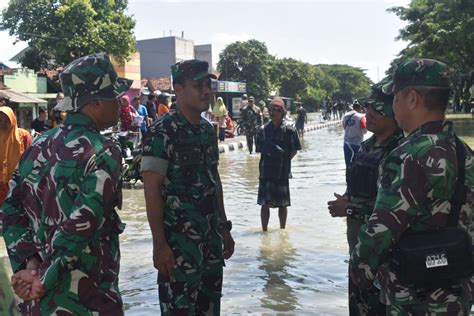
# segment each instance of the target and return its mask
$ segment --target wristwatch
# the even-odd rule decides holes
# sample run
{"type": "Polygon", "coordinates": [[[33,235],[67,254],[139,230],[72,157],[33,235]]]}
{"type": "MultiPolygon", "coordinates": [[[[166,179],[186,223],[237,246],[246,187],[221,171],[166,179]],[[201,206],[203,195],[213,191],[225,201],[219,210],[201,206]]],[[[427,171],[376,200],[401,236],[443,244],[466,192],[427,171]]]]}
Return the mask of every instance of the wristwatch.
{"type": "Polygon", "coordinates": [[[226,221],[222,223],[221,224],[222,228],[228,231],[231,231],[232,229],[232,222],[229,220],[226,221]]]}

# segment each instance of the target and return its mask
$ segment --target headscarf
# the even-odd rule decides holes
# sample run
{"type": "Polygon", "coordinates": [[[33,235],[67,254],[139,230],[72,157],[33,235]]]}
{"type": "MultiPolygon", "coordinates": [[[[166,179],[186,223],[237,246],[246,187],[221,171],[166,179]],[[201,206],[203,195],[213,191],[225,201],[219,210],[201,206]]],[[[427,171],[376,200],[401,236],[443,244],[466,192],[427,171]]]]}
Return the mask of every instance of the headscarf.
{"type": "Polygon", "coordinates": [[[18,163],[21,155],[23,151],[22,147],[22,143],[20,137],[20,132],[17,126],[17,119],[13,111],[10,107],[4,106],[0,106],[0,112],[6,114],[10,121],[10,127],[8,131],[0,130],[0,144],[3,144],[0,147],[0,183],[8,183],[8,182],[18,163]]]}
{"type": "Polygon", "coordinates": [[[213,108],[213,111],[212,111],[215,117],[222,117],[226,115],[227,109],[223,101],[222,97],[218,97],[216,102],[213,108]]]}

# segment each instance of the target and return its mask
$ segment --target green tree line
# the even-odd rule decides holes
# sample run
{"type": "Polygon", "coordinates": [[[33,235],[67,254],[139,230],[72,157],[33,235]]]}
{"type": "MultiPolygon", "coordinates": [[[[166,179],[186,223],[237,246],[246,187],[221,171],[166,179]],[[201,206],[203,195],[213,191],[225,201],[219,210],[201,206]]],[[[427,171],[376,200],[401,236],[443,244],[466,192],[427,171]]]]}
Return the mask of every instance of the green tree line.
{"type": "Polygon", "coordinates": [[[404,59],[422,57],[440,60],[452,67],[453,104],[457,105],[469,102],[472,97],[474,78],[474,1],[470,0],[412,0],[407,7],[395,7],[388,9],[408,24],[401,30],[397,39],[408,41],[408,46],[400,52],[398,56],[392,63],[391,72],[397,63],[404,59]]]}
{"type": "Polygon", "coordinates": [[[238,81],[245,81],[247,85],[247,92],[258,100],[266,100],[269,96],[271,91],[278,89],[279,95],[301,101],[308,110],[315,110],[321,107],[325,101],[338,100],[350,102],[354,99],[366,96],[370,93],[371,80],[365,74],[363,69],[347,65],[314,65],[290,58],[284,58],[280,59],[268,53],[265,43],[253,39],[243,42],[238,41],[227,46],[220,54],[217,66],[220,75],[219,80],[238,81]]]}

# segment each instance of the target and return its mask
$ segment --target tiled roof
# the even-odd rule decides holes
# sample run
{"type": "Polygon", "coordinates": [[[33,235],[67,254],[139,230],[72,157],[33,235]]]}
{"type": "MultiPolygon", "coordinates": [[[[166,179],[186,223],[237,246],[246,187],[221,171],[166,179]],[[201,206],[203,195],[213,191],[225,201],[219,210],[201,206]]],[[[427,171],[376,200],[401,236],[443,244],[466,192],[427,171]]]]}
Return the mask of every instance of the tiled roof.
{"type": "Polygon", "coordinates": [[[142,87],[147,87],[152,91],[158,90],[163,91],[170,91],[172,86],[171,79],[170,77],[162,77],[158,78],[146,78],[142,80],[142,87]]]}

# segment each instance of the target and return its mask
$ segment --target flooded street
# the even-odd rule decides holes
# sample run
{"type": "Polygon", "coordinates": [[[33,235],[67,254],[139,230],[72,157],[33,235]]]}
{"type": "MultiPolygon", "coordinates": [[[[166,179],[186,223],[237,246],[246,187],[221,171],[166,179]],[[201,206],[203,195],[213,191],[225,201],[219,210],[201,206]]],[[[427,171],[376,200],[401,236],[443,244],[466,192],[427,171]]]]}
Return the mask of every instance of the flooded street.
{"type": "MultiPolygon", "coordinates": [[[[345,169],[342,148],[343,130],[337,126],[307,133],[302,143],[303,148],[294,159],[292,168],[293,178],[290,183],[292,205],[289,209],[287,228],[284,232],[279,229],[277,209],[272,210],[268,233],[262,233],[260,223],[260,207],[256,204],[258,185],[258,169],[259,155],[249,155],[244,149],[220,155],[220,171],[224,188],[225,202],[228,218],[233,221],[233,234],[236,244],[234,256],[226,262],[222,303],[222,315],[233,314],[237,315],[250,313],[272,315],[347,315],[347,272],[348,250],[345,233],[345,220],[329,216],[325,203],[333,197],[333,192],[343,193],[345,189],[345,169]]],[[[124,189],[123,209],[120,214],[127,227],[121,239],[122,258],[120,284],[127,315],[154,315],[159,313],[159,308],[155,270],[152,263],[152,242],[146,216],[142,189],[124,189]]],[[[458,123],[456,131],[473,145],[474,120],[458,123]]],[[[4,244],[0,241],[0,256],[6,256],[4,244]]]]}
{"type": "MultiPolygon", "coordinates": [[[[271,315],[279,314],[316,315],[347,315],[347,270],[348,250],[345,233],[345,220],[330,217],[326,208],[326,202],[333,197],[333,192],[343,193],[345,189],[344,164],[342,149],[343,131],[338,126],[307,133],[302,143],[303,148],[294,159],[292,168],[293,178],[290,182],[292,205],[289,209],[287,229],[283,232],[279,228],[277,209],[272,210],[268,233],[262,233],[260,223],[260,207],[256,204],[258,185],[258,167],[259,155],[248,155],[244,149],[220,155],[220,171],[223,184],[227,214],[233,222],[233,235],[236,242],[235,254],[227,263],[224,273],[224,282],[222,304],[222,314],[233,314],[237,315],[251,313],[271,315]]],[[[122,218],[128,225],[122,239],[122,263],[121,286],[128,315],[150,315],[159,312],[156,279],[156,274],[151,261],[151,240],[145,213],[142,190],[125,190],[122,218]]],[[[474,121],[456,122],[456,132],[472,144],[473,139],[474,121]]]]}
{"type": "MultiPolygon", "coordinates": [[[[345,184],[344,175],[344,162],[342,152],[342,129],[330,128],[307,133],[303,142],[303,150],[294,158],[292,171],[294,179],[290,180],[292,205],[289,209],[287,231],[280,231],[277,210],[272,210],[268,233],[262,233],[260,223],[260,209],[256,202],[258,186],[258,167],[259,155],[248,155],[245,149],[221,155],[220,169],[224,190],[227,215],[233,222],[233,235],[236,242],[235,254],[227,263],[224,273],[224,285],[222,303],[223,314],[264,313],[347,315],[346,291],[347,251],[344,220],[331,218],[326,211],[326,201],[332,198],[332,192],[343,193],[345,184]]],[[[125,190],[122,218],[128,225],[122,240],[122,263],[121,286],[128,315],[144,315],[159,311],[157,294],[156,275],[151,259],[151,240],[145,213],[142,190],[125,190]]]]}

